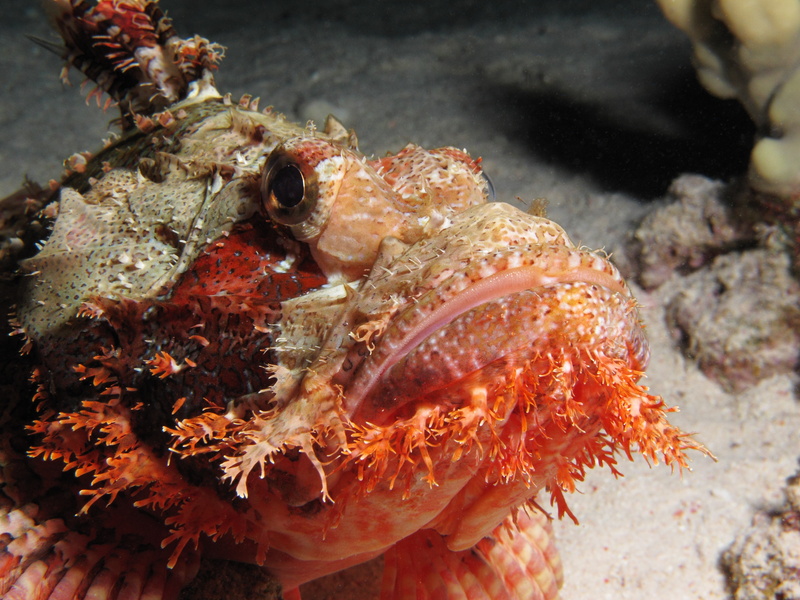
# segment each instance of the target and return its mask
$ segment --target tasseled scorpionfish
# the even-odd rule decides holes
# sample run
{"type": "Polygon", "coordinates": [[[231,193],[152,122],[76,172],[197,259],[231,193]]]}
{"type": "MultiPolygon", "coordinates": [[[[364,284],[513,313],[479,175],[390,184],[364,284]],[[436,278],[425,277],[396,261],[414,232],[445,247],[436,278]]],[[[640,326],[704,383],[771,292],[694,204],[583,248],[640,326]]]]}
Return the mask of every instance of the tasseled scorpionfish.
{"type": "Polygon", "coordinates": [[[597,464],[614,470],[616,455],[638,453],[682,467],[685,449],[701,447],[667,422],[665,402],[638,384],[649,355],[632,292],[605,256],[575,246],[557,223],[493,200],[479,161],[454,148],[427,150],[413,145],[374,161],[357,152],[355,135],[330,117],[323,130],[295,125],[247,97],[236,104],[214,88],[212,71],[223,49],[198,36],[181,40],[153,0],[46,0],[65,45],[58,51],[122,109],[122,135],[93,156],[75,155],[62,182],[27,199],[27,206],[52,198],[34,218],[43,226],[38,252],[20,250],[17,295],[12,324],[32,367],[31,392],[19,401],[7,400],[2,415],[2,461],[0,591],[5,599],[175,599],[196,574],[199,556],[261,564],[292,598],[302,582],[384,555],[383,598],[556,598],[562,575],[538,492],[549,498],[559,516],[569,512],[564,496],[597,464]]]}

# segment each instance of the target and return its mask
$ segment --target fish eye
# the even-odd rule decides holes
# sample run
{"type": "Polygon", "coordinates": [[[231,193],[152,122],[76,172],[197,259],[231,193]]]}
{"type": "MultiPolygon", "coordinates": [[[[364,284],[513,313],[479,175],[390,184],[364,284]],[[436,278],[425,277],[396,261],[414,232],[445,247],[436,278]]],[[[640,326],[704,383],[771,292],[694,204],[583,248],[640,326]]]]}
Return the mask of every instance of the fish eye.
{"type": "Polygon", "coordinates": [[[261,189],[263,205],[267,213],[272,220],[283,225],[295,225],[306,219],[313,210],[317,202],[318,194],[315,175],[312,169],[306,168],[280,145],[268,157],[264,171],[261,189]]]}

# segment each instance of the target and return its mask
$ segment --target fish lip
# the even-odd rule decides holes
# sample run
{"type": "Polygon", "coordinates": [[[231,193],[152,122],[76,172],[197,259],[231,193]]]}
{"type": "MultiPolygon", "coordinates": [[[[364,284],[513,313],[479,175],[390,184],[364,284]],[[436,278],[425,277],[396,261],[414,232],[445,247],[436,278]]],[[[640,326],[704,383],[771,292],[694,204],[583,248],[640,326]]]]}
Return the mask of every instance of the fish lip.
{"type": "MultiPolygon", "coordinates": [[[[631,292],[615,268],[605,259],[585,249],[565,248],[570,252],[593,260],[592,266],[580,266],[560,270],[531,265],[504,269],[474,281],[464,289],[445,300],[436,308],[400,337],[400,341],[393,344],[391,350],[381,356],[371,355],[360,365],[355,379],[345,394],[343,405],[349,417],[354,418],[358,413],[365,399],[374,394],[387,373],[431,336],[475,308],[488,304],[517,293],[561,285],[578,283],[599,286],[634,303],[631,292]]],[[[429,293],[447,286],[447,280],[429,293]]],[[[386,338],[378,342],[379,351],[386,338]]],[[[405,311],[415,310],[414,304],[405,311]]]]}

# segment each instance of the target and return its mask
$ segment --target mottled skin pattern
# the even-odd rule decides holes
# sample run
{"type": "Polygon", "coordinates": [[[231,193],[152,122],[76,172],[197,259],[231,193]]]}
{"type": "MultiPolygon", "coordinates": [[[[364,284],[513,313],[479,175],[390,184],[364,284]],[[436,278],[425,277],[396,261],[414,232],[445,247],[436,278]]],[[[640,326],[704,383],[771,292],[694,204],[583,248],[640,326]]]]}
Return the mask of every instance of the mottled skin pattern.
{"type": "Polygon", "coordinates": [[[14,325],[35,365],[33,404],[10,404],[0,424],[3,433],[0,592],[10,598],[173,598],[195,575],[199,555],[262,564],[291,596],[302,582],[386,554],[382,598],[556,598],[562,577],[546,520],[534,499],[542,490],[560,513],[569,513],[564,496],[597,463],[613,469],[618,451],[684,466],[684,449],[699,447],[666,421],[664,402],[637,384],[649,356],[633,297],[616,269],[602,255],[574,246],[558,224],[504,204],[491,202],[479,162],[453,147],[427,151],[411,144],[395,155],[371,161],[357,151],[353,134],[331,119],[322,131],[289,123],[273,111],[258,112],[248,98],[236,105],[216,92],[210,72],[216,48],[201,38],[179,40],[152,1],[56,1],[55,20],[67,43],[66,59],[96,80],[121,105],[126,134],[102,152],[81,162],[46,213],[56,220],[40,251],[22,262],[14,325]],[[29,439],[21,438],[18,427],[27,420],[29,439]]]}

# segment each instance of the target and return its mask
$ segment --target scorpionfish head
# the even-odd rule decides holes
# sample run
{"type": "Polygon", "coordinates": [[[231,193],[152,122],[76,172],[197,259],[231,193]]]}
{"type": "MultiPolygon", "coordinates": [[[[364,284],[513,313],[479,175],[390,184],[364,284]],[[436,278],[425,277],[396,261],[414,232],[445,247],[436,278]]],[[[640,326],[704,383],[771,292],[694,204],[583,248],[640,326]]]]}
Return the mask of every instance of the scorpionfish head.
{"type": "MultiPolygon", "coordinates": [[[[691,444],[665,421],[663,402],[636,384],[649,358],[634,299],[616,269],[601,255],[575,246],[555,222],[488,199],[490,186],[477,161],[453,147],[428,151],[411,144],[395,155],[370,161],[346,144],[308,133],[283,138],[259,159],[256,174],[218,168],[203,171],[164,155],[138,173],[114,168],[84,194],[64,188],[53,234],[40,253],[23,266],[32,276],[17,312],[21,328],[36,346],[46,368],[39,373],[41,416],[33,427],[43,441],[32,452],[93,475],[84,511],[100,500],[129,496],[140,510],[165,517],[173,565],[186,546],[216,542],[223,556],[266,564],[287,587],[378,555],[423,530],[451,553],[470,549],[541,490],[547,490],[560,513],[568,512],[564,497],[594,464],[615,465],[614,453],[638,451],[683,464],[682,450],[691,444]]],[[[221,131],[212,123],[184,141],[183,149],[197,153],[204,131],[221,131]]]]}

